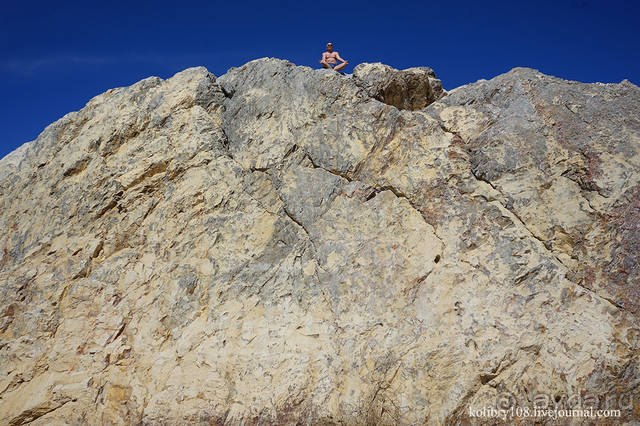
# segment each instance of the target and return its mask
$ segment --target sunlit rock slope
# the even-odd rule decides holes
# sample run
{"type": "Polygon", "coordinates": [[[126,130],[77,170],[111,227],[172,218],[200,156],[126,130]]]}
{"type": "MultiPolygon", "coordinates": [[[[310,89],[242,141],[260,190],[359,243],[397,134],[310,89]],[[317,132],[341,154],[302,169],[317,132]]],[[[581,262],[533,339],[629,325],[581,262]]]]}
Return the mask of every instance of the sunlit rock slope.
{"type": "Polygon", "coordinates": [[[0,160],[0,424],[365,424],[428,424],[469,422],[471,411],[485,407],[569,407],[579,402],[619,410],[623,420],[640,420],[640,89],[632,84],[585,84],[560,80],[523,67],[446,93],[429,67],[399,71],[380,64],[360,64],[351,76],[299,66],[277,59],[259,59],[217,78],[202,68],[188,69],[167,80],[151,77],[129,87],[110,90],[46,128],[39,138],[0,160]]]}

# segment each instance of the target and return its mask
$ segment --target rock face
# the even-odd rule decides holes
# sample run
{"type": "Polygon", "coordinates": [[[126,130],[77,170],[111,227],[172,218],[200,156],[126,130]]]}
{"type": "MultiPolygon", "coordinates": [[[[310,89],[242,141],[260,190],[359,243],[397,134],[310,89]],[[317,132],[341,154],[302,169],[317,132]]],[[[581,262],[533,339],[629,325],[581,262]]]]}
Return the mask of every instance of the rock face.
{"type": "Polygon", "coordinates": [[[39,138],[0,160],[0,341],[0,418],[3,424],[151,424],[272,423],[413,424],[496,420],[470,417],[473,410],[489,407],[593,407],[618,409],[622,420],[640,420],[640,89],[632,84],[585,84],[563,81],[526,68],[456,89],[444,96],[431,70],[424,68],[399,71],[375,63],[358,66],[351,78],[274,59],[259,59],[216,78],[203,68],[188,69],[169,79],[148,78],[130,87],[110,90],[46,128],[39,138]]]}
{"type": "Polygon", "coordinates": [[[396,70],[386,65],[380,63],[370,64],[365,63],[357,66],[354,70],[353,74],[358,85],[365,89],[368,95],[380,101],[394,106],[399,109],[418,110],[423,108],[444,96],[441,80],[437,79],[433,70],[427,67],[417,67],[404,70],[396,70]]]}

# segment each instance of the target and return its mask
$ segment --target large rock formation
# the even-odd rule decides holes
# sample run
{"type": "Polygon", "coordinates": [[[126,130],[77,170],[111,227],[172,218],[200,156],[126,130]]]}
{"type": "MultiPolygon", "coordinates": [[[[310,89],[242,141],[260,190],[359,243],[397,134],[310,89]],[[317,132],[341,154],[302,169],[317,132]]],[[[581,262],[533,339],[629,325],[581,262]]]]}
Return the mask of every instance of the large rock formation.
{"type": "Polygon", "coordinates": [[[259,59],[217,78],[202,68],[189,69],[169,79],[149,78],[127,88],[112,89],[46,128],[39,138],[0,160],[0,417],[2,424],[56,424],[365,423],[414,424],[496,419],[472,417],[481,408],[592,406],[619,409],[622,420],[640,420],[640,89],[632,84],[586,84],[567,82],[525,68],[444,93],[429,68],[396,71],[380,65],[362,65],[351,78],[274,59],[259,59]]]}

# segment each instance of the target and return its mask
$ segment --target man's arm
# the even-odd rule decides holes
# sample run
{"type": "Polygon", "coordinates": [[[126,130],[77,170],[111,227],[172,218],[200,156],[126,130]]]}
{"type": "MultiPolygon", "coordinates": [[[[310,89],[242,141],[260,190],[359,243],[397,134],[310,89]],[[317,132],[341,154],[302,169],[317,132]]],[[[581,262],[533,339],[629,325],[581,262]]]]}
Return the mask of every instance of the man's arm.
{"type": "Polygon", "coordinates": [[[335,52],[335,55],[336,59],[337,59],[343,63],[348,64],[348,61],[345,60],[341,58],[338,52],[335,52]]]}
{"type": "Polygon", "coordinates": [[[327,56],[327,52],[324,52],[322,55],[322,57],[320,61],[318,61],[322,64],[326,63],[327,56]]]}

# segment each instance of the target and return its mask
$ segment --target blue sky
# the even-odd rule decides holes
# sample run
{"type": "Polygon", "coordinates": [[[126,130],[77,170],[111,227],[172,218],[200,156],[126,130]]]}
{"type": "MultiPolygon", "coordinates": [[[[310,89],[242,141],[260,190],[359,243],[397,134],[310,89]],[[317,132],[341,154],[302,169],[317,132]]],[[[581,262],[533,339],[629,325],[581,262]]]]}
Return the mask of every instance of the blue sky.
{"type": "Polygon", "coordinates": [[[637,0],[475,1],[437,2],[396,0],[340,1],[298,1],[282,0],[251,2],[236,1],[140,2],[39,2],[4,0],[0,16],[0,157],[36,137],[47,125],[71,111],[81,109],[89,99],[113,87],[125,86],[152,75],[166,78],[187,67],[203,65],[217,76],[254,58],[270,56],[289,60],[297,64],[316,67],[326,41],[332,41],[342,57],[349,60],[348,73],[359,63],[380,61],[395,67],[431,66],[449,89],[484,78],[488,79],[519,66],[527,66],[562,78],[587,82],[618,82],[626,78],[640,86],[640,4],[637,0]]]}

